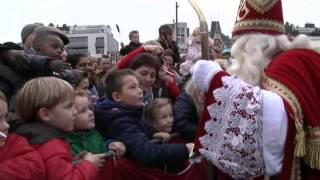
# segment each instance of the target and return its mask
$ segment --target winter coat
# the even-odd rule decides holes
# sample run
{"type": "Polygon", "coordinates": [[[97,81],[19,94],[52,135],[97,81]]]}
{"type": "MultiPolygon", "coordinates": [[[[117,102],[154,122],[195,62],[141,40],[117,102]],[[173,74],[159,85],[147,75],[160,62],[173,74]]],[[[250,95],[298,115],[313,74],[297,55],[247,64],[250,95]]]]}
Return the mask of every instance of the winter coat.
{"type": "Polygon", "coordinates": [[[76,166],[72,164],[73,158],[69,144],[66,141],[64,133],[61,132],[49,126],[47,126],[38,122],[31,122],[19,126],[16,132],[22,135],[27,138],[29,142],[40,154],[44,162],[46,169],[46,180],[93,180],[98,178],[98,170],[96,166],[92,163],[86,160],[80,161],[76,166]]]}
{"type": "Polygon", "coordinates": [[[120,49],[120,55],[124,56],[128,54],[134,50],[138,48],[143,44],[139,43],[136,43],[130,42],[129,44],[124,47],[120,49]]]}
{"type": "MultiPolygon", "coordinates": [[[[196,62],[202,58],[202,54],[200,37],[198,37],[190,36],[189,38],[188,36],[187,44],[188,50],[186,56],[186,61],[181,64],[180,67],[180,73],[184,76],[188,75],[190,72],[191,68],[196,62]]],[[[214,42],[210,37],[209,42],[209,47],[212,47],[214,42]]]]}
{"type": "Polygon", "coordinates": [[[6,95],[8,103],[9,112],[8,121],[10,125],[10,132],[14,131],[20,122],[20,117],[15,112],[15,96],[17,92],[23,85],[27,81],[33,78],[43,76],[53,76],[53,72],[50,66],[50,61],[49,57],[32,54],[25,53],[24,51],[6,51],[0,51],[0,91],[6,95]]]}
{"type": "Polygon", "coordinates": [[[127,151],[126,156],[127,157],[140,163],[146,165],[153,167],[157,167],[161,168],[164,165],[170,163],[176,163],[188,159],[188,151],[184,144],[155,144],[150,142],[153,134],[150,128],[144,120],[142,120],[142,109],[140,109],[129,107],[125,107],[114,102],[106,99],[100,99],[95,109],[96,125],[97,129],[102,133],[105,138],[110,138],[124,143],[127,151]]]}
{"type": "Polygon", "coordinates": [[[23,54],[23,50],[20,54],[15,54],[15,57],[13,59],[9,59],[6,55],[3,54],[7,52],[3,52],[0,55],[0,90],[5,94],[10,102],[11,98],[22,85],[26,81],[32,78],[42,76],[47,76],[53,73],[52,72],[49,67],[48,58],[44,56],[42,56],[31,54],[23,54]]]}
{"type": "Polygon", "coordinates": [[[68,141],[71,147],[72,153],[74,155],[78,155],[80,152],[85,151],[95,154],[105,153],[106,152],[106,148],[104,140],[102,136],[96,129],[91,129],[93,130],[85,131],[77,131],[69,133],[67,136],[68,141]]]}
{"type": "Polygon", "coordinates": [[[185,91],[183,91],[177,98],[174,104],[173,108],[174,120],[173,131],[178,133],[180,134],[182,138],[189,142],[193,142],[194,138],[195,138],[198,124],[198,115],[196,107],[191,96],[185,91]]]}
{"type": "Polygon", "coordinates": [[[31,147],[26,139],[21,136],[14,134],[12,134],[7,137],[5,146],[0,149],[0,179],[3,180],[41,180],[45,179],[45,167],[42,159],[39,153],[31,147]]]}

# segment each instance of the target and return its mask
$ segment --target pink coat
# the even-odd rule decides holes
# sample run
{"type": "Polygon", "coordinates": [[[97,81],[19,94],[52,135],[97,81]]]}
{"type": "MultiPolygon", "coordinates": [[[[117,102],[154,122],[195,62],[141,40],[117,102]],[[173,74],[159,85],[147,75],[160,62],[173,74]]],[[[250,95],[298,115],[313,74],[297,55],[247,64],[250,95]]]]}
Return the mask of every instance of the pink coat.
{"type": "MultiPolygon", "coordinates": [[[[199,37],[190,36],[187,41],[188,51],[186,57],[186,61],[180,65],[180,73],[183,75],[188,75],[190,72],[191,68],[197,61],[201,59],[202,55],[201,47],[201,43],[199,37]]],[[[209,38],[209,46],[211,46],[213,47],[214,42],[213,40],[209,38]]]]}

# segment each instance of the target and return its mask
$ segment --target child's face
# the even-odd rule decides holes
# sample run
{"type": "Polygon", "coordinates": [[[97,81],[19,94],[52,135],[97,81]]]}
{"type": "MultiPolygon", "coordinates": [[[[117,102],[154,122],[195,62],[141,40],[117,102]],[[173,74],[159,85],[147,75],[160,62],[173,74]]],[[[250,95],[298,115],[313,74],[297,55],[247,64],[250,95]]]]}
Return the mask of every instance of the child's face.
{"type": "Polygon", "coordinates": [[[127,106],[138,107],[142,107],[143,105],[143,92],[141,88],[139,87],[139,83],[136,77],[132,75],[126,75],[128,76],[124,76],[122,80],[123,82],[123,87],[121,88],[121,92],[118,92],[118,96],[116,99],[114,98],[115,101],[127,106]]]}
{"type": "Polygon", "coordinates": [[[74,126],[74,130],[89,130],[94,128],[95,126],[95,121],[93,112],[89,109],[89,100],[87,96],[76,96],[75,101],[75,107],[77,111],[76,118],[74,126]]]}
{"type": "Polygon", "coordinates": [[[48,125],[64,132],[69,132],[73,130],[73,126],[74,126],[76,112],[77,112],[74,106],[74,99],[70,98],[68,99],[63,101],[56,105],[55,107],[48,110],[49,112],[49,117],[50,119],[48,123],[47,122],[48,125]]]}
{"type": "Polygon", "coordinates": [[[164,56],[163,60],[164,58],[164,64],[167,68],[172,69],[173,68],[173,64],[174,64],[172,56],[164,56]]]}
{"type": "MultiPolygon", "coordinates": [[[[8,135],[8,132],[9,126],[6,120],[6,119],[8,112],[7,106],[6,102],[0,99],[0,130],[3,134],[8,135]]],[[[6,138],[1,136],[0,134],[0,148],[2,148],[5,144],[6,138]]]]}
{"type": "Polygon", "coordinates": [[[78,63],[75,67],[75,69],[77,69],[85,72],[89,72],[90,70],[90,61],[88,57],[81,57],[78,63]]]}
{"type": "Polygon", "coordinates": [[[139,43],[139,34],[137,33],[133,33],[131,38],[130,39],[131,42],[135,43],[139,43]]]}
{"type": "Polygon", "coordinates": [[[173,116],[172,109],[171,105],[167,105],[162,107],[157,111],[156,111],[157,113],[155,117],[156,118],[153,124],[153,126],[161,132],[165,132],[170,133],[172,131],[173,119],[174,121],[173,116]]]}
{"type": "Polygon", "coordinates": [[[63,56],[64,46],[63,41],[58,36],[52,35],[48,35],[43,41],[45,42],[43,43],[42,43],[41,47],[40,47],[37,49],[36,50],[39,54],[47,56],[56,60],[63,60],[63,56]]]}
{"type": "Polygon", "coordinates": [[[155,82],[156,78],[156,70],[153,68],[145,66],[141,66],[135,70],[135,73],[140,85],[140,87],[143,91],[144,92],[150,90],[155,82]]]}
{"type": "Polygon", "coordinates": [[[103,58],[101,61],[100,68],[101,70],[106,71],[110,70],[112,67],[111,59],[107,58],[103,58]]]}
{"type": "Polygon", "coordinates": [[[89,80],[90,79],[87,78],[83,79],[80,83],[76,88],[75,90],[77,95],[78,94],[83,96],[87,96],[88,95],[89,85],[89,80]]]}

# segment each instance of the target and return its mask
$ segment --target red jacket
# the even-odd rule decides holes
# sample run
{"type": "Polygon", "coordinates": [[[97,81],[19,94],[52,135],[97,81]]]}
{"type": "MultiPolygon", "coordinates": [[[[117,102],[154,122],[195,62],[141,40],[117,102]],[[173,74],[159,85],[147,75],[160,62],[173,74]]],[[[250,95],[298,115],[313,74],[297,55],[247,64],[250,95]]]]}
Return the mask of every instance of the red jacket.
{"type": "Polygon", "coordinates": [[[83,161],[76,165],[72,164],[73,159],[70,148],[69,144],[68,144],[62,140],[56,138],[51,140],[46,143],[36,147],[38,151],[42,157],[44,161],[46,169],[46,180],[89,180],[98,178],[98,170],[95,165],[88,161],[83,161]]]}
{"type": "Polygon", "coordinates": [[[42,160],[38,152],[33,149],[29,144],[26,139],[18,135],[12,134],[6,139],[6,143],[4,147],[0,148],[0,179],[3,180],[41,180],[45,179],[45,168],[42,160]]]}

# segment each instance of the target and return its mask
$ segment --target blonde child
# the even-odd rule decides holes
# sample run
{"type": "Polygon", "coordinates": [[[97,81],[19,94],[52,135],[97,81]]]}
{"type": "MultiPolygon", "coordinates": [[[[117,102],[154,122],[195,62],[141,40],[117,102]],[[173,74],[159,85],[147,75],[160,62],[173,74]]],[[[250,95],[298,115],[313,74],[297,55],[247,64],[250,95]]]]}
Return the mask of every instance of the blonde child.
{"type": "Polygon", "coordinates": [[[10,179],[21,180],[40,180],[45,179],[45,168],[42,160],[39,153],[32,148],[29,144],[27,140],[21,136],[14,134],[8,134],[9,125],[6,120],[8,114],[8,110],[5,95],[0,91],[0,175],[1,179],[5,179],[12,180],[10,179]]]}
{"type": "Polygon", "coordinates": [[[125,153],[125,146],[120,142],[114,142],[111,140],[105,142],[102,136],[95,128],[95,120],[94,115],[89,106],[90,106],[89,100],[87,96],[76,95],[75,100],[75,107],[77,111],[74,126],[74,131],[68,134],[68,138],[72,151],[73,155],[78,155],[85,151],[97,154],[101,153],[105,153],[107,149],[112,150],[116,153],[117,156],[123,156],[125,153]]]}
{"type": "Polygon", "coordinates": [[[170,138],[170,133],[171,133],[174,120],[173,116],[172,107],[170,100],[171,99],[163,98],[155,98],[151,103],[147,105],[146,110],[146,118],[151,127],[153,127],[156,131],[153,136],[154,138],[158,138],[162,139],[163,142],[167,142],[170,138]]]}
{"type": "Polygon", "coordinates": [[[46,169],[46,180],[60,180],[81,179],[85,180],[90,179],[96,179],[98,176],[98,169],[104,164],[104,155],[94,155],[90,153],[87,153],[82,156],[83,160],[76,165],[72,165],[73,157],[70,151],[70,147],[66,140],[66,134],[72,131],[74,126],[76,111],[74,107],[74,103],[75,93],[72,86],[66,81],[53,77],[44,77],[40,78],[36,78],[29,81],[23,86],[17,97],[17,111],[25,122],[15,131],[27,138],[29,142],[40,154],[44,162],[46,169]]]}

